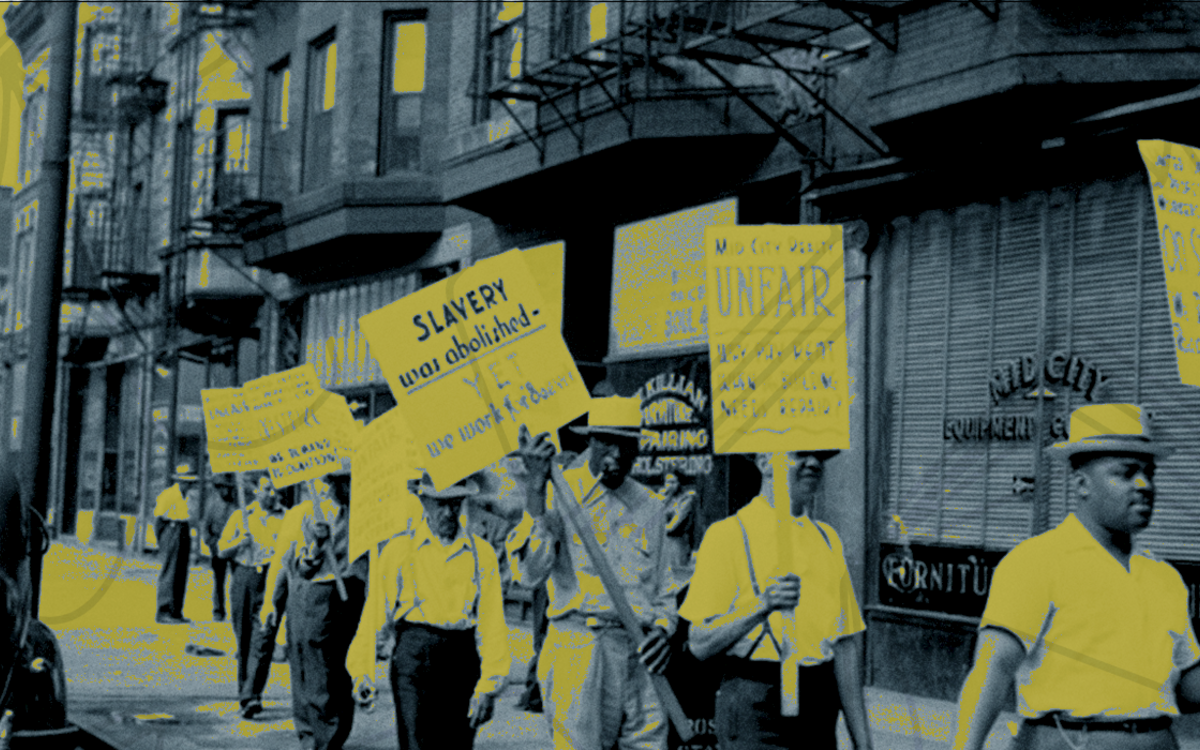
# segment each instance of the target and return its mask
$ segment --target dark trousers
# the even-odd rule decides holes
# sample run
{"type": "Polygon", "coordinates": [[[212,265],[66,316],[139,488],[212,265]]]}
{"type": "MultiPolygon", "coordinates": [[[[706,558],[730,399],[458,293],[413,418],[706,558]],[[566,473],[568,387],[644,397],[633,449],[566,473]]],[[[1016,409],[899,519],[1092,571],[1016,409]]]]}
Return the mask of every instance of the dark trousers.
{"type": "Polygon", "coordinates": [[[253,701],[261,701],[264,688],[268,679],[278,625],[267,633],[260,627],[259,616],[263,602],[268,567],[263,566],[263,573],[256,568],[230,563],[233,569],[230,593],[233,629],[237,643],[237,671],[239,704],[243,707],[253,701]]]}
{"type": "Polygon", "coordinates": [[[799,681],[799,717],[781,717],[780,667],[778,662],[752,662],[748,660],[730,658],[716,698],[715,720],[718,743],[722,750],[757,750],[761,748],[780,748],[812,750],[837,750],[836,728],[840,703],[832,662],[813,667],[801,667],[799,681]]]}
{"type": "Polygon", "coordinates": [[[395,649],[391,661],[390,672],[400,750],[471,750],[476,732],[470,727],[467,715],[471,698],[481,673],[480,662],[476,649],[474,630],[453,631],[404,622],[398,623],[395,649]]]}
{"type": "Polygon", "coordinates": [[[355,707],[352,681],[344,663],[365,602],[365,583],[358,578],[345,578],[348,601],[341,601],[334,582],[314,583],[292,574],[289,578],[287,618],[294,722],[303,750],[341,750],[352,729],[355,707]]]}
{"type": "Polygon", "coordinates": [[[189,570],[189,561],[191,549],[190,527],[187,521],[168,521],[162,523],[162,532],[158,535],[159,547],[162,563],[157,586],[157,614],[182,617],[182,613],[189,570]]]}
{"type": "Polygon", "coordinates": [[[209,548],[213,552],[210,561],[214,576],[213,603],[213,615],[223,617],[227,614],[225,593],[227,573],[231,561],[220,558],[216,555],[215,544],[209,548]]]}
{"type": "Polygon", "coordinates": [[[518,706],[530,712],[542,712],[542,699],[537,678],[539,654],[544,643],[548,628],[547,610],[548,606],[548,591],[544,585],[534,589],[531,611],[533,627],[533,655],[528,665],[524,690],[518,701],[518,706]]]}

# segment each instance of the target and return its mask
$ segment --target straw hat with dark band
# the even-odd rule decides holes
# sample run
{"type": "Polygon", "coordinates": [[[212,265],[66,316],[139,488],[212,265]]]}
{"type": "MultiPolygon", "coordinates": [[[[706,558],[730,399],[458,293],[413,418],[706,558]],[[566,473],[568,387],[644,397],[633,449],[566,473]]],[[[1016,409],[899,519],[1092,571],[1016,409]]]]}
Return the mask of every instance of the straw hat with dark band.
{"type": "Polygon", "coordinates": [[[1068,442],[1057,443],[1045,449],[1048,454],[1066,457],[1090,453],[1151,455],[1161,460],[1173,454],[1175,450],[1153,440],[1149,415],[1142,407],[1132,404],[1092,404],[1080,407],[1071,414],[1068,442]]]}

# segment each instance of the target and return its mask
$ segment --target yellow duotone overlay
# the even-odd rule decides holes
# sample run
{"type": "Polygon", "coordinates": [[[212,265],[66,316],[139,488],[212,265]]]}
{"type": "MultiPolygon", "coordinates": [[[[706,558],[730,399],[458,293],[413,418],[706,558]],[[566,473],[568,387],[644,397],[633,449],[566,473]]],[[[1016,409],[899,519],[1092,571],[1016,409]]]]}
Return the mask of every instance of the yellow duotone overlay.
{"type": "Polygon", "coordinates": [[[849,395],[845,316],[842,229],[840,225],[787,226],[782,225],[708,227],[704,242],[707,264],[707,297],[715,453],[792,451],[849,448],[849,395]]]}
{"type": "Polygon", "coordinates": [[[1193,147],[1159,140],[1141,140],[1138,145],[1149,175],[1151,191],[1156,213],[1177,366],[1181,383],[1200,386],[1200,152],[1193,147]]]}
{"type": "Polygon", "coordinates": [[[426,28],[424,22],[396,23],[393,72],[393,92],[398,93],[414,93],[423,91],[425,80],[426,50],[426,28]]]}
{"type": "Polygon", "coordinates": [[[415,496],[408,491],[407,481],[418,473],[419,459],[415,444],[398,409],[393,408],[371,421],[359,434],[355,449],[351,486],[349,540],[349,559],[355,559],[373,545],[407,529],[421,517],[423,510],[415,496]]]}
{"type": "Polygon", "coordinates": [[[359,318],[360,325],[396,399],[398,407],[416,443],[422,465],[440,489],[485,466],[490,465],[517,448],[518,427],[524,423],[535,433],[558,428],[588,410],[589,395],[554,320],[546,311],[546,305],[522,252],[514,250],[470,267],[451,277],[359,318]]]}
{"type": "Polygon", "coordinates": [[[347,454],[357,428],[344,397],[320,389],[312,364],[301,366],[250,381],[241,388],[206,389],[201,391],[211,467],[214,473],[267,469],[274,487],[280,488],[322,476],[339,467],[341,457],[347,454]]]}

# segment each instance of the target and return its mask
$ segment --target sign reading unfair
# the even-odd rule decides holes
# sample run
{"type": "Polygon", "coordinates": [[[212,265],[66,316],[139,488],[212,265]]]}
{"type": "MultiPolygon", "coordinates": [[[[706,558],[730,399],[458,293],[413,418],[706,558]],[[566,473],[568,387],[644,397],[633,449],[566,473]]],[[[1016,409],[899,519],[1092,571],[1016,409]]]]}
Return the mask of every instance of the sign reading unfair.
{"type": "Polygon", "coordinates": [[[373,420],[359,433],[354,456],[349,534],[349,559],[355,559],[373,545],[404,531],[422,515],[423,509],[415,496],[407,490],[408,479],[419,475],[419,454],[398,409],[393,408],[373,420]]]}
{"type": "Polygon", "coordinates": [[[344,397],[323,390],[318,385],[312,365],[307,364],[247,382],[242,388],[205,389],[201,391],[211,464],[213,473],[267,469],[274,487],[280,488],[322,476],[335,468],[346,448],[346,442],[356,426],[344,397]]]}
{"type": "Polygon", "coordinates": [[[840,449],[849,448],[849,384],[845,318],[842,229],[840,225],[787,226],[782,225],[708,227],[705,235],[714,453],[840,449]]]}
{"type": "Polygon", "coordinates": [[[525,423],[533,433],[555,429],[587,411],[590,398],[558,328],[559,321],[544,312],[545,304],[521,251],[513,250],[482,262],[360,318],[360,328],[367,337],[418,448],[422,463],[438,489],[446,486],[516,450],[518,426],[525,423]]]}
{"type": "Polygon", "coordinates": [[[1160,140],[1144,140],[1137,143],[1148,172],[1157,219],[1177,366],[1181,383],[1200,386],[1200,245],[1200,151],[1192,147],[1160,140]]]}

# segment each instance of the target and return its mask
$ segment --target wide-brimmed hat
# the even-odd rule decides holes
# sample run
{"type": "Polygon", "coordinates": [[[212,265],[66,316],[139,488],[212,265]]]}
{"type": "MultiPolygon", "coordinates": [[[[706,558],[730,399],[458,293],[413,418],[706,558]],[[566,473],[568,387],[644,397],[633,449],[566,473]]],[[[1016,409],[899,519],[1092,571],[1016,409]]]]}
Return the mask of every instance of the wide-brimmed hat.
{"type": "Polygon", "coordinates": [[[1126,403],[1084,405],[1073,411],[1070,421],[1068,441],[1054,444],[1046,448],[1046,453],[1067,457],[1087,453],[1151,455],[1159,459],[1169,457],[1174,450],[1152,439],[1150,415],[1140,406],[1126,403]]]}
{"type": "Polygon", "coordinates": [[[473,478],[465,479],[440,491],[435,489],[432,480],[427,472],[422,472],[420,479],[413,478],[408,480],[408,490],[414,494],[435,500],[450,500],[464,498],[475,495],[480,491],[479,483],[473,478]]]}
{"type": "Polygon", "coordinates": [[[178,482],[199,482],[199,476],[195,474],[189,464],[178,464],[175,471],[172,475],[172,479],[178,482]]]}
{"type": "Polygon", "coordinates": [[[622,397],[613,396],[602,398],[591,398],[587,426],[570,427],[571,431],[584,436],[601,435],[632,439],[640,439],[642,417],[640,400],[635,397],[622,397]]]}

